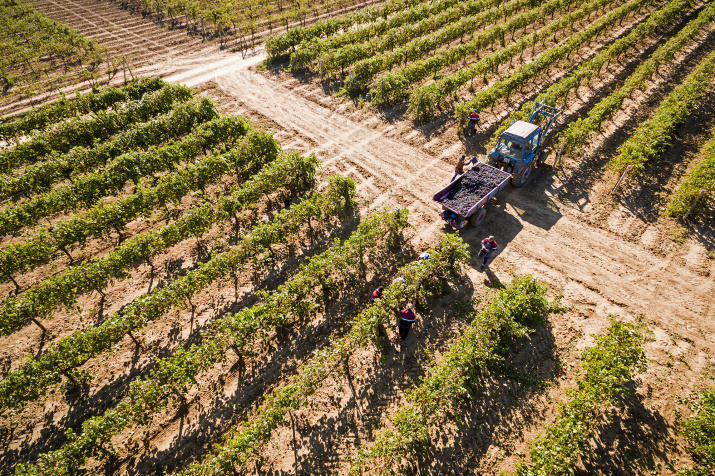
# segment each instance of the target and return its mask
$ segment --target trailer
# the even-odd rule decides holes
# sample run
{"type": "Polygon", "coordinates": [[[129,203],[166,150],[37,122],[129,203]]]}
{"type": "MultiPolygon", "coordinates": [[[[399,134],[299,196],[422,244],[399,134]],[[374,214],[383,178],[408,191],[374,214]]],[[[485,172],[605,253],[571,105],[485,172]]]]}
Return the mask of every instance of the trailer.
{"type": "Polygon", "coordinates": [[[506,187],[512,178],[512,174],[482,162],[478,162],[477,164],[434,195],[432,199],[443,207],[442,218],[455,228],[462,228],[468,223],[474,226],[480,225],[483,221],[486,214],[485,206],[489,200],[506,187]]]}

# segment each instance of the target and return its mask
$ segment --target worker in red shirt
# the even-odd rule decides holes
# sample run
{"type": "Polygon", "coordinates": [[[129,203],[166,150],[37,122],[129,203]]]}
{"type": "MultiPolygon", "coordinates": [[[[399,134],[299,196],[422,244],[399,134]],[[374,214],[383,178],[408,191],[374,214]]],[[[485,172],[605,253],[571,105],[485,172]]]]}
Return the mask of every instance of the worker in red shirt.
{"type": "Polygon", "coordinates": [[[407,337],[409,333],[410,329],[416,320],[416,316],[413,311],[413,307],[411,303],[406,305],[406,309],[400,309],[400,320],[398,326],[398,331],[401,338],[404,341],[407,337]]]}
{"type": "Polygon", "coordinates": [[[495,240],[494,236],[490,236],[481,241],[481,249],[479,253],[479,257],[483,257],[483,264],[480,266],[483,271],[488,262],[491,258],[491,254],[497,249],[497,243],[495,240]]]}
{"type": "Polygon", "coordinates": [[[482,129],[479,125],[480,117],[477,109],[473,109],[473,111],[469,114],[468,118],[468,122],[465,131],[465,136],[468,137],[472,135],[476,134],[475,127],[479,127],[480,131],[482,129]]]}
{"type": "Polygon", "coordinates": [[[384,292],[384,287],[380,286],[372,292],[371,297],[371,299],[372,303],[373,303],[382,296],[383,290],[384,292]]]}

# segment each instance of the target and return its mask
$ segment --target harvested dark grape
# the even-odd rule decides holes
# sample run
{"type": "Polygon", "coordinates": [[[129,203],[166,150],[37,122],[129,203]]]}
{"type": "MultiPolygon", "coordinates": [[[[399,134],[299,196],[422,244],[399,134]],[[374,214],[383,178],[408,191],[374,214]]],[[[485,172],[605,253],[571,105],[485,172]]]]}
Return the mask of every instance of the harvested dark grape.
{"type": "Polygon", "coordinates": [[[443,204],[463,216],[465,216],[474,205],[506,179],[512,176],[508,173],[494,168],[480,162],[462,176],[445,198],[439,201],[443,204]]]}

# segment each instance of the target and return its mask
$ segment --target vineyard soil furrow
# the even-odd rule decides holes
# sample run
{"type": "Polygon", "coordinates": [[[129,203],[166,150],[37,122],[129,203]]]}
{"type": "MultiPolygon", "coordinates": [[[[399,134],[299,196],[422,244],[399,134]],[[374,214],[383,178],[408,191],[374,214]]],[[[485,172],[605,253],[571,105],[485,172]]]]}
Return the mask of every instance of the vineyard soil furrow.
{"type": "MultiPolygon", "coordinates": [[[[342,173],[358,204],[350,219],[306,245],[312,221],[286,235],[271,223],[285,213],[302,214],[310,204],[283,190],[261,199],[237,234],[230,225],[243,222],[228,205],[224,228],[211,224],[201,235],[158,249],[150,268],[140,256],[116,282],[76,280],[87,292],[66,308],[47,312],[47,332],[32,323],[0,337],[0,395],[7,406],[0,418],[0,472],[17,475],[74,473],[82,463],[89,474],[335,474],[344,476],[361,468],[371,475],[392,467],[402,474],[485,474],[577,472],[585,474],[670,474],[696,462],[678,429],[700,389],[710,386],[715,310],[713,202],[700,163],[709,159],[715,111],[711,90],[699,85],[701,97],[683,117],[674,101],[666,102],[679,116],[678,134],[672,134],[636,180],[616,184],[603,168],[636,131],[701,64],[710,71],[715,41],[712,2],[701,0],[523,0],[496,5],[490,0],[387,0],[366,8],[330,0],[298,10],[298,1],[279,2],[295,27],[273,24],[273,33],[257,31],[280,5],[252,11],[246,3],[196,1],[196,16],[184,16],[183,1],[126,0],[126,10],[111,0],[35,0],[48,15],[108,44],[113,54],[126,54],[134,75],[147,74],[198,89],[196,94],[215,101],[217,112],[249,118],[257,130],[269,130],[287,151],[321,161],[317,187],[338,186],[331,174],[342,173]],[[433,195],[448,184],[459,156],[483,160],[507,118],[527,119],[533,102],[545,98],[561,112],[542,147],[544,158],[521,189],[508,186],[486,202],[482,224],[457,230],[445,222],[433,195]],[[342,241],[373,212],[407,208],[412,229],[380,275],[368,269],[356,287],[328,280],[291,288],[290,293],[330,300],[296,321],[277,306],[265,335],[234,343],[230,336],[254,336],[250,318],[263,301],[300,274],[299,264],[319,255],[336,235],[342,241]],[[550,288],[549,296],[573,307],[553,316],[528,339],[518,339],[467,387],[470,401],[451,398],[462,391],[462,383],[436,371],[466,330],[467,322],[515,279],[512,273],[532,276],[550,288]],[[458,280],[438,280],[450,289],[428,309],[417,305],[418,323],[401,342],[395,325],[407,303],[391,300],[397,266],[421,267],[416,255],[433,248],[446,234],[461,237],[471,256],[458,280]],[[645,332],[643,347],[649,365],[637,374],[612,366],[623,379],[602,388],[629,388],[612,407],[593,392],[574,397],[587,375],[588,357],[611,324],[645,332]],[[398,53],[407,43],[401,32],[449,37],[422,61],[402,58],[394,66],[415,69],[414,91],[392,80],[397,69],[374,70],[389,98],[378,107],[363,91],[353,97],[340,89],[351,82],[350,54],[361,62],[382,56],[364,45],[398,53]],[[339,350],[355,328],[348,318],[365,308],[376,286],[384,286],[390,310],[380,321],[395,342],[382,341],[373,330],[345,356],[339,350]],[[560,136],[638,72],[643,78],[577,147],[559,155],[560,136]],[[668,202],[684,179],[696,176],[705,198],[688,219],[665,216],[668,202]],[[454,121],[450,106],[415,115],[414,101],[446,84],[441,105],[461,103],[459,120],[477,106],[481,119],[474,133],[454,121]],[[576,430],[573,437],[538,440],[549,422],[576,430]],[[469,54],[448,58],[487,30],[492,37],[469,54]],[[492,234],[499,245],[488,261],[478,256],[481,242],[492,234]],[[213,323],[230,323],[238,333],[212,341],[213,323]],[[237,41],[230,19],[244,25],[253,14],[254,28],[237,41]],[[476,18],[489,22],[464,36],[444,28],[460,28],[476,18]],[[509,15],[479,17],[481,7],[505,8],[509,15]],[[265,248],[243,248],[249,236],[269,240],[265,248]],[[413,390],[421,385],[436,397],[419,403],[413,390]],[[578,407],[585,400],[584,413],[559,413],[560,403],[578,407]],[[339,7],[356,13],[325,19],[325,10],[339,7]],[[573,438],[595,451],[582,458],[573,438]],[[338,350],[339,359],[327,366],[319,360],[338,350]],[[649,59],[670,44],[654,70],[649,59]],[[332,77],[320,76],[321,63],[335,70],[332,77]],[[400,440],[384,440],[389,430],[399,430],[400,440]],[[558,470],[541,456],[562,458],[558,470]],[[410,420],[411,409],[429,409],[410,420]],[[166,402],[150,400],[166,392],[166,402]]],[[[138,220],[131,212],[124,244],[217,205],[237,181],[223,177],[172,206],[170,220],[153,208],[138,220]]],[[[27,262],[16,267],[22,284],[13,290],[12,275],[1,287],[10,296],[2,309],[23,298],[38,278],[88,268],[52,250],[40,269],[27,262]]],[[[68,249],[76,259],[96,263],[115,253],[88,231],[89,242],[68,249]]],[[[129,204],[132,187],[123,186],[107,202],[129,204]]],[[[692,185],[678,207],[680,217],[698,198],[692,185]]],[[[24,99],[0,104],[3,113],[31,105],[24,99]]],[[[3,246],[25,243],[26,236],[2,237],[3,246]]],[[[53,76],[39,79],[38,89],[60,83],[53,76]]],[[[49,216],[41,221],[57,225],[67,218],[49,216]]],[[[18,178],[12,190],[31,192],[18,178]]],[[[301,296],[285,308],[303,309],[301,296]]],[[[43,178],[37,166],[32,181],[43,178]]],[[[465,211],[477,197],[464,200],[465,211]]],[[[108,241],[121,241],[113,230],[108,241]]]]}

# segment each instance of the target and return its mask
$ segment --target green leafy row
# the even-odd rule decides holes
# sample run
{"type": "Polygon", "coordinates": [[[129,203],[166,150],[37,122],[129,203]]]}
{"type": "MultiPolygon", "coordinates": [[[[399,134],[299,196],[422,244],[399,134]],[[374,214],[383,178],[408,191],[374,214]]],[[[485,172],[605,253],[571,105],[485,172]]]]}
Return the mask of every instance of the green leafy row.
{"type": "MultiPolygon", "coordinates": [[[[332,77],[339,70],[342,76],[345,68],[359,61],[387,50],[394,51],[395,47],[400,45],[422,43],[416,39],[441,29],[441,33],[436,33],[430,36],[430,44],[434,45],[447,43],[452,39],[462,37],[472,33],[481,26],[491,20],[505,16],[511,11],[509,7],[512,3],[483,12],[499,2],[495,0],[471,0],[456,5],[437,14],[431,14],[429,2],[414,8],[424,12],[424,16],[420,17],[420,21],[413,23],[385,32],[380,36],[374,36],[369,42],[363,43],[353,42],[339,49],[325,51],[317,58],[317,65],[322,76],[332,77]]],[[[299,56],[300,50],[291,57],[291,67],[295,70],[304,66],[300,63],[306,60],[299,56]]]]}
{"type": "Polygon", "coordinates": [[[34,108],[18,117],[0,123],[0,140],[8,142],[35,131],[41,131],[59,120],[74,116],[98,112],[109,108],[120,102],[140,99],[144,94],[158,90],[164,87],[166,83],[158,78],[145,78],[122,87],[109,87],[97,92],[92,92],[82,95],[77,90],[76,97],[68,98],[62,93],[59,99],[51,103],[38,108],[34,108]]]}
{"type": "MultiPolygon", "coordinates": [[[[224,116],[201,125],[179,140],[164,146],[151,148],[145,151],[136,151],[123,154],[102,170],[80,176],[69,183],[51,190],[17,205],[7,207],[0,212],[0,234],[17,234],[24,227],[33,225],[41,218],[60,212],[64,212],[93,205],[102,198],[121,191],[130,179],[137,186],[141,177],[176,168],[182,162],[192,163],[209,149],[229,146],[247,130],[246,121],[234,117],[224,116]]],[[[214,107],[209,98],[202,98],[200,107],[207,110],[205,114],[210,115],[214,107]]]]}
{"type": "Polygon", "coordinates": [[[386,20],[391,15],[420,4],[424,0],[390,0],[379,5],[370,6],[341,16],[333,17],[319,21],[308,27],[290,29],[283,34],[268,38],[265,45],[268,61],[283,61],[289,59],[291,55],[301,43],[317,38],[329,37],[341,31],[347,31],[359,24],[369,24],[381,19],[386,20]]]}
{"type": "MultiPolygon", "coordinates": [[[[150,264],[153,257],[190,236],[203,236],[217,220],[230,218],[221,205],[229,204],[241,207],[253,202],[236,199],[245,197],[232,194],[222,198],[219,204],[205,202],[190,209],[178,219],[160,228],[142,233],[124,242],[105,257],[93,259],[68,269],[37,284],[19,296],[7,298],[0,309],[0,333],[5,334],[11,333],[15,327],[33,319],[50,317],[56,308],[73,306],[80,295],[95,290],[102,292],[112,279],[120,277],[138,261],[150,264]]],[[[210,157],[195,167],[187,167],[186,172],[170,176],[161,189],[168,193],[174,185],[178,192],[199,188],[222,177],[228,170],[241,170],[239,178],[251,173],[276,159],[279,153],[279,145],[269,134],[253,131],[229,153],[210,157]]],[[[253,191],[257,186],[261,190],[272,191],[274,173],[272,168],[257,180],[252,180],[235,193],[253,191]]],[[[151,189],[145,194],[137,194],[138,200],[154,198],[151,189]]],[[[248,196],[254,201],[261,197],[254,193],[248,196]]],[[[294,180],[299,182],[305,174],[298,174],[294,180]]]]}
{"type": "MultiPolygon", "coordinates": [[[[78,330],[55,343],[38,359],[29,358],[16,370],[10,371],[0,383],[0,409],[18,408],[26,402],[39,398],[48,386],[60,382],[63,376],[76,383],[77,368],[93,357],[110,348],[131,333],[144,327],[147,323],[159,318],[170,309],[188,304],[194,311],[193,296],[213,283],[230,277],[236,278],[249,263],[256,272],[267,269],[274,263],[272,246],[288,243],[308,224],[313,231],[311,221],[328,224],[337,216],[343,215],[354,206],[355,184],[348,178],[333,175],[326,190],[276,214],[272,221],[257,226],[249,233],[242,236],[238,244],[229,250],[215,254],[198,268],[172,280],[162,288],[136,298],[120,312],[114,313],[100,325],[83,331],[78,330]]],[[[202,228],[209,224],[199,223],[202,228]]]]}
{"type": "Polygon", "coordinates": [[[30,139],[0,153],[0,173],[6,174],[25,164],[34,163],[53,151],[66,152],[79,145],[91,146],[123,130],[132,124],[145,121],[156,115],[169,111],[175,104],[189,100],[192,96],[192,91],[188,87],[176,85],[167,85],[157,91],[145,94],[141,99],[123,103],[114,111],[100,111],[87,118],[70,118],[58,123],[52,128],[34,135],[30,139]]]}
{"type": "Polygon", "coordinates": [[[713,78],[715,78],[715,51],[701,62],[695,70],[686,78],[685,82],[676,87],[662,102],[652,117],[639,125],[631,137],[619,147],[619,154],[608,162],[606,169],[620,173],[628,166],[632,166],[629,177],[642,173],[647,163],[660,157],[670,145],[680,126],[685,123],[690,115],[699,104],[704,95],[712,86],[713,78]]]}
{"type": "Polygon", "coordinates": [[[599,74],[603,66],[617,60],[620,56],[629,52],[645,40],[661,30],[670,26],[688,10],[693,4],[694,0],[673,0],[667,5],[650,15],[647,20],[638,25],[626,36],[615,41],[591,59],[580,64],[574,72],[551,86],[534,100],[526,103],[518,110],[511,113],[501,124],[494,133],[487,148],[495,146],[502,132],[506,130],[512,122],[519,120],[527,120],[536,102],[556,106],[560,101],[565,100],[570,92],[575,91],[584,83],[588,84],[599,74]]]}
{"type": "Polygon", "coordinates": [[[708,195],[715,190],[715,128],[711,133],[711,139],[708,141],[703,149],[702,158],[685,177],[684,181],[680,184],[676,193],[671,198],[665,213],[669,216],[683,217],[690,208],[694,200],[699,194],[702,189],[707,193],[698,203],[695,210],[706,208],[708,195]]]}
{"type": "Polygon", "coordinates": [[[639,325],[623,324],[613,320],[604,334],[596,337],[596,345],[582,353],[582,366],[583,376],[577,378],[578,388],[567,392],[569,400],[559,406],[559,413],[555,422],[546,426],[545,434],[532,442],[530,452],[530,466],[524,460],[518,464],[514,474],[518,476],[547,476],[572,474],[582,454],[591,451],[590,442],[603,422],[609,408],[621,402],[622,397],[630,393],[626,384],[632,380],[635,373],[644,371],[646,367],[646,358],[643,352],[642,344],[644,340],[643,329],[639,325]]]}
{"type": "Polygon", "coordinates": [[[687,450],[693,456],[694,467],[686,467],[681,469],[678,474],[682,476],[698,476],[715,474],[715,389],[701,391],[692,409],[695,413],[683,422],[679,433],[687,439],[687,450]]]}
{"type": "MultiPolygon", "coordinates": [[[[512,60],[516,54],[523,53],[528,46],[533,46],[540,41],[544,41],[559,31],[573,25],[577,18],[581,18],[600,6],[604,2],[588,2],[574,13],[566,13],[549,22],[545,27],[538,29],[531,28],[532,32],[507,46],[506,33],[510,32],[513,41],[515,31],[544,22],[548,14],[553,18],[555,13],[563,9],[567,9],[577,2],[570,0],[552,0],[537,8],[533,8],[512,17],[503,23],[498,23],[477,33],[467,42],[440,51],[431,57],[407,65],[391,73],[378,78],[372,83],[370,93],[371,100],[378,104],[391,104],[404,100],[407,96],[411,85],[431,75],[437,75],[442,68],[453,65],[476,55],[478,62],[461,69],[462,73],[455,73],[439,79],[430,87],[423,86],[411,96],[418,98],[418,104],[424,107],[422,97],[429,98],[454,83],[459,84],[457,80],[467,81],[459,78],[472,78],[479,73],[497,72],[499,65],[512,60]],[[494,51],[480,58],[479,53],[484,47],[492,44],[498,44],[494,51]]],[[[441,97],[449,94],[446,89],[441,97]]],[[[434,102],[438,103],[439,99],[435,97],[434,102]]]]}
{"type": "MultiPolygon", "coordinates": [[[[468,18],[463,21],[437,31],[430,35],[418,38],[400,48],[359,61],[354,65],[344,83],[344,90],[352,95],[358,95],[369,89],[371,102],[383,105],[392,104],[405,95],[404,89],[414,81],[425,77],[439,65],[446,61],[452,65],[452,56],[464,51],[474,51],[495,41],[504,41],[508,26],[523,21],[526,17],[533,22],[539,21],[544,18],[533,14],[533,9],[516,15],[508,21],[506,27],[500,23],[501,19],[518,11],[533,6],[535,0],[511,0],[496,8],[468,18]],[[477,33],[467,43],[443,49],[427,60],[414,61],[444,44],[471,33],[484,24],[491,24],[491,26],[477,33]],[[395,71],[373,79],[381,73],[388,71],[395,65],[405,65],[395,71]],[[398,96],[393,97],[392,91],[398,96]]],[[[539,12],[546,8],[563,8],[563,4],[569,5],[577,0],[550,0],[539,12]]]]}
{"type": "Polygon", "coordinates": [[[673,37],[660,47],[628,77],[622,86],[603,99],[590,110],[585,118],[580,118],[570,124],[568,128],[561,134],[558,142],[564,146],[564,153],[571,154],[580,153],[583,146],[588,140],[591,134],[599,129],[602,123],[608,119],[619,110],[625,99],[630,97],[634,91],[646,88],[648,80],[657,72],[660,67],[671,63],[676,54],[692,43],[695,37],[715,20],[715,4],[709,3],[696,18],[691,21],[673,37]]]}
{"type": "Polygon", "coordinates": [[[199,464],[193,464],[185,471],[180,472],[181,476],[204,476],[220,474],[233,474],[236,466],[243,466],[259,451],[260,447],[268,442],[272,431],[284,423],[286,413],[305,405],[310,397],[330,374],[343,366],[352,353],[370,343],[381,329],[394,323],[397,311],[409,300],[426,306],[428,297],[444,290],[443,280],[448,271],[454,271],[459,264],[468,260],[467,246],[456,235],[443,235],[438,245],[430,250],[430,259],[411,263],[399,271],[406,281],[406,285],[398,281],[386,287],[381,298],[355,318],[352,328],[348,334],[334,341],[328,347],[318,350],[316,355],[302,365],[299,373],[291,383],[273,392],[267,397],[255,419],[231,430],[224,443],[218,447],[216,454],[199,464]]]}
{"type": "Polygon", "coordinates": [[[243,141],[242,149],[252,151],[270,150],[268,154],[260,153],[248,164],[244,155],[236,152],[224,155],[210,155],[198,161],[160,177],[155,185],[149,187],[142,183],[138,184],[135,193],[107,203],[101,202],[82,213],[73,215],[68,219],[48,228],[37,231],[26,241],[0,248],[0,281],[5,282],[12,281],[19,288],[13,276],[49,262],[61,251],[71,258],[67,246],[76,243],[83,243],[90,237],[96,235],[109,235],[113,229],[120,234],[127,222],[139,216],[150,216],[153,210],[172,202],[176,203],[189,193],[196,190],[204,190],[207,185],[214,183],[228,173],[234,170],[239,178],[252,174],[268,160],[273,160],[278,147],[268,135],[254,131],[246,120],[233,117],[217,119],[233,132],[232,143],[244,136],[249,136],[243,141]],[[267,150],[264,146],[264,142],[272,144],[267,150]]]}
{"type": "Polygon", "coordinates": [[[391,473],[397,468],[402,474],[408,470],[410,455],[429,446],[429,434],[451,414],[458,414],[463,401],[473,397],[483,381],[484,373],[502,360],[512,341],[533,331],[532,327],[543,324],[550,313],[563,311],[559,295],[551,304],[547,298],[547,288],[530,275],[518,276],[514,275],[510,284],[489,301],[485,308],[476,314],[461,336],[449,346],[440,362],[433,365],[420,385],[406,394],[408,404],[403,406],[389,417],[392,429],[383,429],[369,448],[366,443],[361,446],[353,460],[350,474],[362,474],[366,472],[381,474],[391,473]]]}
{"type": "MultiPolygon", "coordinates": [[[[469,66],[429,84],[418,87],[410,95],[410,111],[413,116],[423,121],[430,120],[441,106],[463,85],[467,82],[481,76],[486,77],[487,73],[496,74],[500,65],[511,62],[517,54],[523,55],[527,48],[532,47],[532,52],[535,45],[568,30],[574,31],[576,22],[590,17],[592,13],[607,7],[616,2],[612,1],[591,1],[581,5],[574,11],[560,16],[556,19],[551,21],[544,27],[530,33],[509,45],[483,57],[469,66]]],[[[483,42],[466,45],[458,51],[459,54],[448,60],[453,63],[473,53],[475,48],[478,50],[483,42]]],[[[541,12],[533,10],[528,13],[529,17],[518,23],[517,27],[521,27],[527,22],[546,15],[547,11],[541,12]]],[[[449,64],[445,59],[442,63],[430,60],[430,70],[436,71],[440,68],[449,64]]],[[[547,5],[542,8],[552,10],[568,5],[566,1],[552,5],[547,5]]],[[[386,93],[394,95],[390,90],[386,93]]]]}
{"type": "Polygon", "coordinates": [[[468,115],[473,109],[481,109],[493,105],[499,100],[508,99],[514,91],[518,90],[525,86],[527,82],[542,73],[547,72],[550,67],[561,62],[568,64],[574,63],[575,59],[569,59],[569,56],[585,45],[590,44],[597,36],[606,32],[628,15],[652,4],[656,0],[632,0],[598,19],[586,29],[578,32],[569,37],[567,41],[544,52],[531,62],[524,64],[506,78],[479,92],[472,98],[457,105],[454,114],[455,120],[460,124],[465,122],[468,115]]]}
{"type": "Polygon", "coordinates": [[[197,379],[199,374],[226,360],[227,351],[233,350],[241,360],[254,356],[259,343],[278,328],[296,321],[303,321],[328,303],[331,291],[355,286],[363,281],[368,268],[380,273],[382,263],[389,254],[389,246],[399,241],[403,230],[409,226],[406,209],[399,213],[389,212],[376,213],[362,220],[356,231],[343,243],[337,238],[330,249],[310,259],[297,274],[273,292],[260,293],[260,302],[249,308],[213,321],[202,334],[203,342],[188,349],[179,346],[170,357],[156,359],[156,368],[149,376],[132,380],[128,393],[115,408],[83,422],[81,436],[77,437],[71,429],[67,431],[67,444],[57,451],[40,455],[36,463],[26,466],[18,465],[16,475],[59,475],[72,474],[80,469],[88,457],[93,456],[98,460],[116,453],[110,439],[127,427],[148,423],[154,415],[175,403],[183,402],[190,389],[198,385],[197,379]]]}
{"type": "Polygon", "coordinates": [[[44,159],[26,167],[20,172],[13,175],[0,175],[0,198],[22,195],[29,198],[33,195],[50,189],[51,185],[60,180],[72,180],[74,176],[90,171],[99,166],[106,166],[109,161],[125,153],[164,143],[189,132],[197,126],[218,116],[217,111],[206,102],[189,101],[177,105],[168,112],[149,121],[138,124],[119,133],[109,140],[94,147],[76,147],[65,153],[54,151],[48,154],[44,159]]]}
{"type": "Polygon", "coordinates": [[[458,4],[458,0],[439,0],[439,1],[419,3],[405,8],[391,16],[369,23],[357,25],[351,29],[333,34],[326,37],[314,37],[300,43],[290,57],[290,66],[293,71],[309,67],[322,53],[336,51],[348,45],[364,42],[385,34],[401,36],[399,32],[405,29],[411,29],[413,24],[427,18],[441,14],[444,10],[449,10],[458,4]]]}

